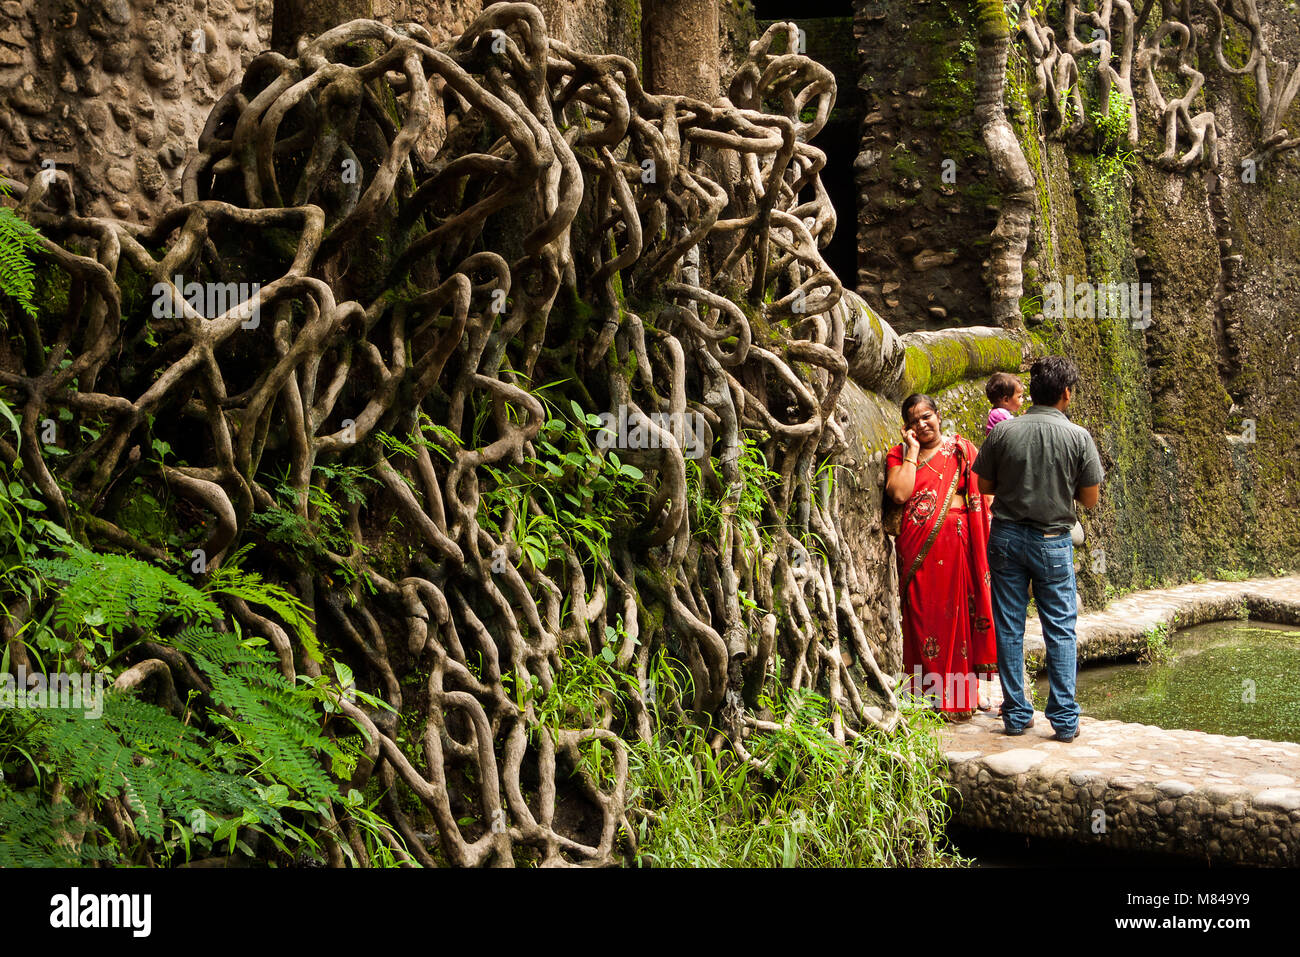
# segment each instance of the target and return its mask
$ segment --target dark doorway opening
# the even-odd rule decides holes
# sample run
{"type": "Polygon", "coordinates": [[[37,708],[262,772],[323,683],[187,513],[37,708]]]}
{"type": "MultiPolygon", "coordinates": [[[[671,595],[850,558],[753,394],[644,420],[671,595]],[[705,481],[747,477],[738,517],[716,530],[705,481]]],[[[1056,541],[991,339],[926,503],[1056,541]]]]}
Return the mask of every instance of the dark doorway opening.
{"type": "MultiPolygon", "coordinates": [[[[835,209],[837,222],[833,238],[822,250],[822,256],[845,288],[856,290],[858,283],[858,197],[853,171],[853,163],[860,149],[863,100],[857,86],[859,67],[853,28],[853,0],[755,0],[755,13],[761,30],[774,22],[791,20],[806,32],[806,54],[827,67],[835,75],[837,90],[835,104],[827,124],[811,143],[826,153],[827,163],[821,174],[821,181],[835,209]]],[[[812,198],[810,189],[803,198],[812,198]]]]}
{"type": "Polygon", "coordinates": [[[756,20],[770,22],[782,20],[793,20],[800,24],[806,19],[853,17],[853,0],[775,0],[755,0],[754,4],[756,20]]]}
{"type": "Polygon", "coordinates": [[[845,288],[856,289],[858,274],[857,213],[856,192],[852,164],[859,148],[859,123],[856,119],[851,121],[829,122],[812,142],[827,155],[827,163],[820,175],[824,187],[836,212],[837,222],[831,241],[821,250],[823,258],[845,288]]]}

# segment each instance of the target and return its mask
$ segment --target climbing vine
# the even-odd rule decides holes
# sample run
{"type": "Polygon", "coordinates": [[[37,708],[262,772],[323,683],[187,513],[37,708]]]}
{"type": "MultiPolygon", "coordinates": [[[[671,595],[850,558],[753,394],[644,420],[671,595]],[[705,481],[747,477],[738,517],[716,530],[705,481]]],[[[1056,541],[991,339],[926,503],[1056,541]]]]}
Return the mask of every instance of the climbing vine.
{"type": "MultiPolygon", "coordinates": [[[[76,542],[188,576],[242,632],[265,641],[285,690],[344,666],[361,694],[333,698],[317,752],[346,739],[355,759],[330,763],[339,795],[311,792],[337,831],[322,849],[332,863],[605,863],[634,852],[644,830],[629,807],[629,749],[658,735],[660,712],[741,764],[763,762],[762,738],[788,726],[769,706],[779,692],[818,695],[829,741],[869,751],[899,726],[902,714],[849,596],[857,579],[829,463],[845,443],[834,409],[847,374],[843,291],[820,254],[836,223],[819,176],[827,157],[812,144],[835,100],[832,74],[797,51],[793,24],[771,26],[716,103],[646,92],[630,60],[581,52],[549,36],[541,12],[526,2],[488,7],[459,37],[438,45],[423,27],[354,20],[299,46],[297,58],[263,52],[212,112],[183,178],[183,202],[148,227],[80,214],[65,172],[15,187],[21,215],[42,232],[35,250],[48,285],[67,284],[66,300],[14,320],[19,363],[0,369],[21,434],[0,453],[76,542]],[[213,589],[238,556],[282,593],[213,589]],[[652,665],[665,654],[678,679],[655,698],[652,665]],[[574,673],[604,689],[574,708],[574,673]],[[140,501],[166,503],[167,519],[142,520],[140,501]],[[556,812],[573,800],[589,807],[586,817],[556,812]]],[[[174,656],[145,643],[121,650],[137,669],[183,683],[202,649],[180,644],[174,656]]],[[[8,642],[16,649],[34,605],[12,611],[8,642]]]]}

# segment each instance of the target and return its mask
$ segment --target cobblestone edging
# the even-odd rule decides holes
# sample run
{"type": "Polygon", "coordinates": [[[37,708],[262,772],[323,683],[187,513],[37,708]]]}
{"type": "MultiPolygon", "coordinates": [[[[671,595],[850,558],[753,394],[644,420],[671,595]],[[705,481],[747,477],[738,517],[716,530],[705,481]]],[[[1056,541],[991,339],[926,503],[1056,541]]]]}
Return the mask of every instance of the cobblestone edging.
{"type": "MultiPolygon", "coordinates": [[[[1135,593],[1110,603],[1104,610],[1080,615],[1076,627],[1079,665],[1134,658],[1146,647],[1148,631],[1162,624],[1172,630],[1206,622],[1246,617],[1274,623],[1300,625],[1300,575],[1281,578],[1255,579],[1238,582],[1217,581],[1135,593]]],[[[1044,653],[1040,622],[1035,617],[1027,621],[1024,644],[1027,667],[1034,671],[1040,670],[1044,653]]]]}
{"type": "MultiPolygon", "coordinates": [[[[983,713],[968,723],[953,725],[944,733],[949,782],[961,796],[954,801],[955,821],[966,826],[1235,864],[1300,866],[1300,744],[1163,729],[1140,724],[1082,718],[1078,740],[1068,745],[1051,740],[1052,730],[1041,713],[1022,737],[1005,736],[998,717],[983,713]]],[[[1300,624],[1300,577],[1233,582],[1214,582],[1135,594],[1078,620],[1080,662],[1132,657],[1144,646],[1147,630],[1160,623],[1177,627],[1236,616],[1243,601],[1253,619],[1300,624]]],[[[1026,638],[1026,659],[1043,653],[1036,622],[1032,622],[1035,646],[1026,638]]]]}

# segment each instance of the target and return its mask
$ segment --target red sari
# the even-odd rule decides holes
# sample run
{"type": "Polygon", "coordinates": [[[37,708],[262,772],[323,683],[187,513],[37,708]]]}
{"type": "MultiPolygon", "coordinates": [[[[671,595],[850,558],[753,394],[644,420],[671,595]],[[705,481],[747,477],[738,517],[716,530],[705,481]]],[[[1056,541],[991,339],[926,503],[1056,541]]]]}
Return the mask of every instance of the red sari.
{"type": "MultiPolygon", "coordinates": [[[[917,468],[915,491],[903,507],[900,533],[896,540],[902,610],[904,684],[947,715],[972,714],[978,707],[978,679],[997,673],[996,640],[993,626],[987,548],[990,520],[978,488],[978,476],[970,470],[977,450],[962,436],[945,437],[933,457],[917,468]],[[967,504],[959,508],[949,505],[958,493],[964,495],[967,504]]],[[[887,469],[903,463],[901,444],[888,452],[887,469]]]]}

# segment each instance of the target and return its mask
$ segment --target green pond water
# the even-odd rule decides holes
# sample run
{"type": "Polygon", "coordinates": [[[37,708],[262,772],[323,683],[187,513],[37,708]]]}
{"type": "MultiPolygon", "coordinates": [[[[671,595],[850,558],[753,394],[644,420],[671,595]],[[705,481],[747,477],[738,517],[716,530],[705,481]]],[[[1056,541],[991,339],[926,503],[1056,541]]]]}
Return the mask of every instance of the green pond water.
{"type": "MultiPolygon", "coordinates": [[[[1211,733],[1300,742],[1300,628],[1247,621],[1215,622],[1178,631],[1171,636],[1172,659],[1162,664],[1129,664],[1080,668],[1075,695],[1084,714],[1095,718],[1140,723],[1171,729],[1189,729],[1211,733]]],[[[1041,703],[1046,703],[1047,685],[1045,674],[1037,683],[1041,703]]]]}

